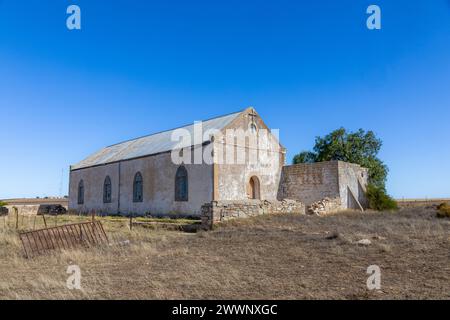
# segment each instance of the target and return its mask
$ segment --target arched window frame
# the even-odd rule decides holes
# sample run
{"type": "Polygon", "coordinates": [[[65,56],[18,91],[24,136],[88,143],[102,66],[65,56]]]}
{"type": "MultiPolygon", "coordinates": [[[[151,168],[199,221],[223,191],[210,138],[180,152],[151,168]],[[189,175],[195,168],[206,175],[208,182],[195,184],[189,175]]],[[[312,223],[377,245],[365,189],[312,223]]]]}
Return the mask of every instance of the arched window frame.
{"type": "Polygon", "coordinates": [[[80,180],[78,186],[77,203],[80,204],[84,204],[84,194],[85,190],[84,185],[84,181],[82,180],[80,180]]]}
{"type": "Polygon", "coordinates": [[[103,187],[103,202],[106,203],[111,203],[112,201],[112,187],[111,180],[109,176],[106,176],[103,187]]]}
{"type": "Polygon", "coordinates": [[[176,172],[175,179],[175,201],[188,201],[188,174],[187,169],[183,166],[179,166],[176,172]]]}
{"type": "Polygon", "coordinates": [[[137,172],[134,177],[133,186],[133,202],[143,202],[143,178],[141,173],[139,172],[137,172]]]}

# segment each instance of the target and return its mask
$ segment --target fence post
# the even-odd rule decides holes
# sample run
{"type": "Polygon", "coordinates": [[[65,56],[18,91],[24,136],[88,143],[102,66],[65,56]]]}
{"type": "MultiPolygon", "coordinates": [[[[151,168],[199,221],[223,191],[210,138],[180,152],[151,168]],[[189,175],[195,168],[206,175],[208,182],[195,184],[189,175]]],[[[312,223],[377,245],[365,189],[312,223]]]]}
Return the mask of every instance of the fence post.
{"type": "Polygon", "coordinates": [[[129,229],[132,230],[132,225],[133,221],[132,223],[133,216],[131,212],[130,214],[129,225],[129,229]]]}
{"type": "Polygon", "coordinates": [[[18,229],[19,219],[18,215],[18,211],[17,207],[14,206],[13,208],[15,213],[16,221],[15,226],[16,230],[18,229]]]}

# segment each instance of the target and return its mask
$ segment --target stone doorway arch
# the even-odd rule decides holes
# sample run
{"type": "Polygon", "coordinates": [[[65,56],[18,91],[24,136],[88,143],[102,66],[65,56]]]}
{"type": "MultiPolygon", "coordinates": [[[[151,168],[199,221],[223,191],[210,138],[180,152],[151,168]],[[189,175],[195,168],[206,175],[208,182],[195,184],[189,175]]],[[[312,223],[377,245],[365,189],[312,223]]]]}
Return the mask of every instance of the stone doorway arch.
{"type": "Polygon", "coordinates": [[[257,176],[252,176],[249,181],[247,191],[249,200],[250,199],[261,199],[260,190],[260,182],[257,176]]]}

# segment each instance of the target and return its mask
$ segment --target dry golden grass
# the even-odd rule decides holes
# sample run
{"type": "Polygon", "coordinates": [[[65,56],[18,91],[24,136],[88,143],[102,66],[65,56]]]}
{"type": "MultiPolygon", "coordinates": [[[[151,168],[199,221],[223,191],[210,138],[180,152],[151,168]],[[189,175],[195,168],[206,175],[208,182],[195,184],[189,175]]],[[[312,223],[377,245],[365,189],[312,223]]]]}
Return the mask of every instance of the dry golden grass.
{"type": "MultiPolygon", "coordinates": [[[[27,260],[23,256],[22,248],[10,217],[10,227],[5,229],[0,219],[0,298],[7,299],[246,299],[310,299],[327,298],[332,299],[427,298],[450,299],[450,219],[437,219],[435,209],[414,208],[401,210],[397,213],[347,213],[325,217],[286,215],[274,215],[229,221],[208,232],[188,233],[169,231],[159,227],[149,230],[140,226],[128,231],[126,219],[103,218],[104,226],[113,242],[112,246],[60,252],[27,260]],[[382,272],[381,293],[366,290],[367,267],[374,264],[379,265],[382,272]],[[80,265],[82,275],[82,291],[66,289],[67,267],[72,264],[80,265]],[[355,242],[363,238],[371,239],[371,246],[358,246],[355,242]],[[123,240],[129,240],[129,245],[119,245],[123,240]]],[[[67,222],[75,218],[65,218],[67,222]]]]}

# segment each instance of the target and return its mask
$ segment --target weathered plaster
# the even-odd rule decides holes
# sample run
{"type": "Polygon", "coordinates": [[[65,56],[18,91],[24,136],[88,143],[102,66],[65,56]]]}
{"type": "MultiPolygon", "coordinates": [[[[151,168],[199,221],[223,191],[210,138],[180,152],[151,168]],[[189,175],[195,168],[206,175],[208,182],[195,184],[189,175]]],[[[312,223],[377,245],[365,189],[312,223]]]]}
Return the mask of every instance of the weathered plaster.
{"type": "MultiPolygon", "coordinates": [[[[247,188],[251,177],[255,176],[259,179],[260,185],[260,198],[264,200],[275,200],[277,197],[277,191],[280,179],[281,169],[284,163],[285,150],[271,134],[260,134],[261,130],[267,130],[267,127],[259,116],[255,118],[255,124],[257,128],[255,135],[259,140],[259,142],[257,150],[250,148],[248,143],[243,139],[232,142],[227,140],[225,136],[214,141],[215,154],[223,154],[217,169],[218,189],[218,198],[215,200],[243,200],[248,198],[247,193],[247,188]],[[234,163],[230,164],[227,161],[227,152],[233,147],[234,159],[234,163]],[[244,163],[240,164],[236,164],[238,151],[246,155],[244,163]],[[251,151],[258,161],[252,161],[251,151]]],[[[251,124],[251,120],[245,112],[226,128],[228,129],[235,129],[247,130],[251,124]]]]}
{"type": "Polygon", "coordinates": [[[183,202],[174,201],[175,185],[175,175],[178,165],[173,164],[170,153],[161,154],[117,163],[71,171],[70,178],[69,203],[69,209],[84,212],[93,210],[110,214],[166,214],[189,215],[199,215],[201,205],[212,200],[213,169],[211,164],[185,164],[188,174],[188,185],[189,201],[183,202]],[[143,179],[143,202],[133,202],[133,185],[134,177],[137,172],[141,172],[143,179]],[[107,175],[111,177],[112,189],[112,202],[108,204],[103,203],[103,183],[107,175]],[[77,205],[78,183],[82,178],[84,182],[85,193],[83,205],[77,205]],[[120,205],[119,202],[119,170],[120,172],[120,205]]]}
{"type": "Polygon", "coordinates": [[[359,205],[353,201],[349,189],[356,199],[363,208],[367,208],[367,201],[365,195],[365,188],[367,184],[368,175],[367,170],[358,165],[339,161],[330,161],[317,163],[297,164],[283,167],[281,180],[278,195],[279,199],[295,199],[301,201],[308,206],[325,198],[336,199],[340,199],[341,209],[360,209],[359,205]]]}

